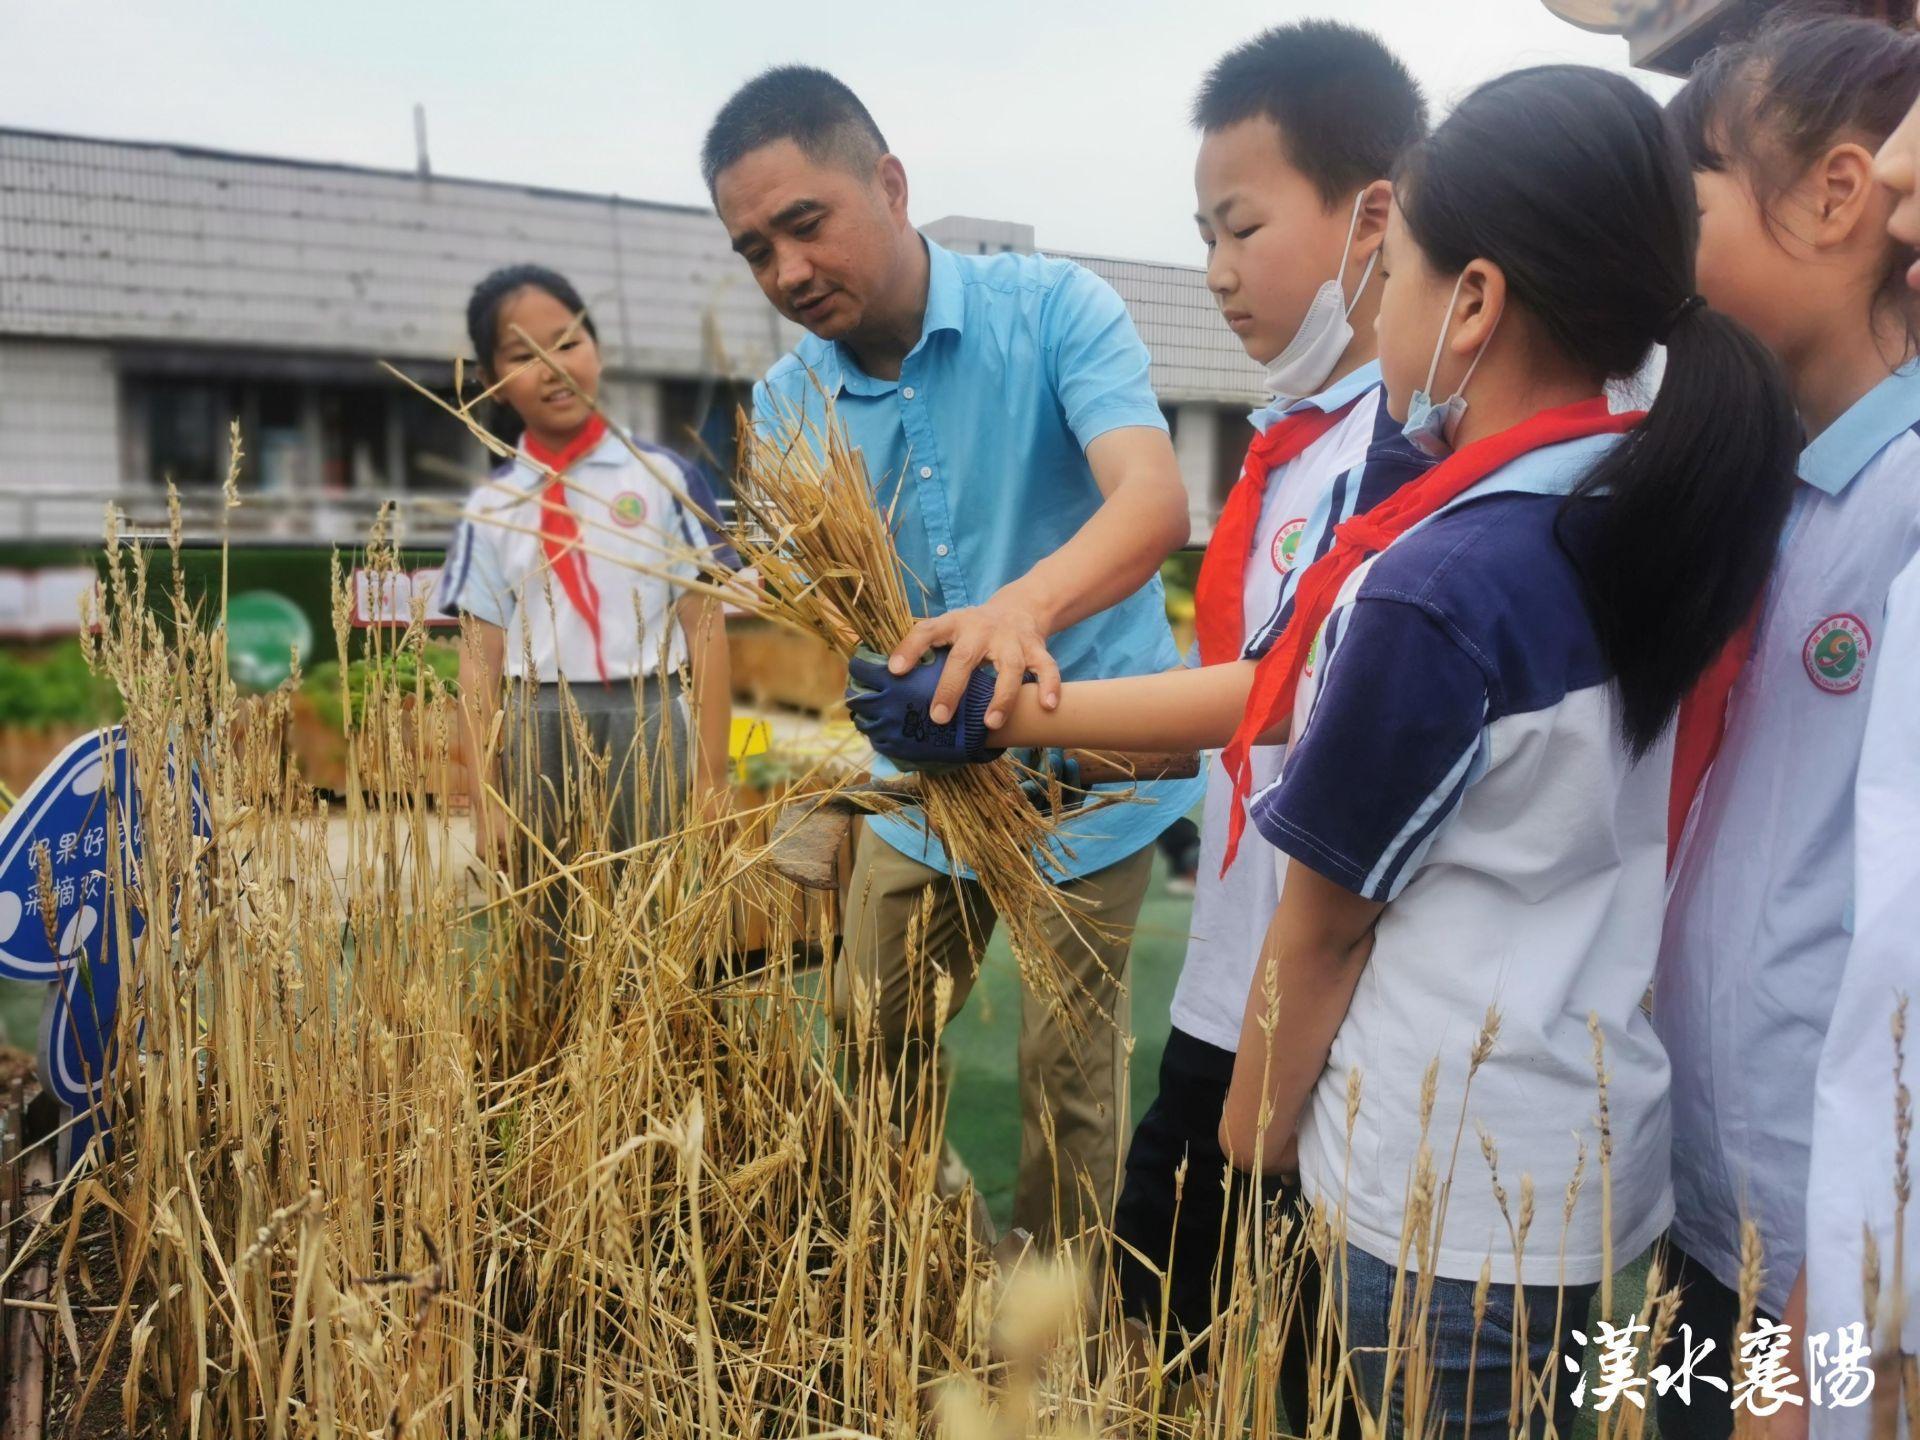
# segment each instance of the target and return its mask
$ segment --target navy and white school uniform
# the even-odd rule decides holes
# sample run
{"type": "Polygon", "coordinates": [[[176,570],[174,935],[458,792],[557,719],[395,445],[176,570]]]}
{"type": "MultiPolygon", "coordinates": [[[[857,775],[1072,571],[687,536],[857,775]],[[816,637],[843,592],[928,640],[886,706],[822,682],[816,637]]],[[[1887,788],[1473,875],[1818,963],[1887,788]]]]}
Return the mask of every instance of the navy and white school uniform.
{"type": "MultiPolygon", "coordinates": [[[[1920,1243],[1907,1236],[1904,1274],[1897,1273],[1896,1064],[1891,1024],[1901,997],[1911,1002],[1899,1084],[1920,1089],[1920,843],[1920,587],[1920,559],[1912,560],[1894,581],[1871,659],[1876,671],[1855,789],[1855,888],[1853,930],[1816,1076],[1807,1213],[1807,1334],[1832,1336],[1827,1353],[1837,1353],[1843,1331],[1859,1324],[1857,1338],[1881,1351],[1895,1345],[1909,1354],[1920,1352],[1920,1243]],[[1878,1256],[1879,1304],[1870,1310],[1864,1288],[1865,1231],[1873,1235],[1878,1256]],[[1896,1336],[1888,1303],[1898,1287],[1906,1299],[1903,1331],[1896,1336]]],[[[1836,1406],[1829,1400],[1810,1414],[1813,1435],[1823,1440],[1869,1435],[1872,1405],[1836,1406]]]]}
{"type": "Polygon", "coordinates": [[[614,768],[610,845],[623,849],[656,827],[647,817],[664,817],[691,777],[689,723],[678,674],[688,655],[675,608],[701,570],[701,553],[732,562],[732,552],[678,496],[676,489],[710,517],[718,515],[710,488],[698,471],[664,448],[635,440],[633,451],[609,428],[596,440],[583,435],[581,453],[534,459],[527,445],[469,500],[449,551],[436,601],[443,614],[465,614],[505,630],[504,671],[510,681],[533,682],[525,704],[510,704],[503,751],[506,783],[524,805],[538,805],[542,833],[562,837],[578,826],[570,777],[580,772],[559,684],[586,727],[588,740],[614,768]],[[564,510],[554,511],[541,500],[550,485],[547,464],[566,473],[564,510]]]}
{"type": "Polygon", "coordinates": [[[1855,781],[1878,684],[1888,589],[1920,547],[1920,367],[1908,367],[1861,398],[1802,452],[1800,480],[1747,663],[1730,696],[1724,739],[1687,822],[1677,852],[1655,993],[1655,1020],[1673,1064],[1674,1241],[1725,1287],[1738,1287],[1742,1217],[1756,1221],[1765,1255],[1760,1309],[1780,1315],[1803,1258],[1815,1074],[1849,952],[1855,909],[1855,781]]]}
{"type": "MultiPolygon", "coordinates": [[[[1126,1310],[1157,1329],[1165,1309],[1173,1332],[1198,1333],[1215,1315],[1215,1268],[1223,1242],[1230,1254],[1238,1207],[1221,1183],[1231,1170],[1216,1138],[1252,979],[1280,893],[1276,870],[1255,847],[1245,847],[1222,875],[1228,819],[1236,800],[1232,782],[1216,754],[1209,761],[1190,940],[1173,999],[1156,1094],[1130,1140],[1114,1220],[1121,1291],[1126,1310]],[[1151,1269],[1133,1259],[1133,1250],[1152,1259],[1151,1269]]],[[[1313,397],[1256,411],[1251,421],[1263,434],[1283,417],[1313,410],[1340,417],[1305,449],[1269,474],[1243,572],[1239,657],[1253,660],[1264,654],[1289,613],[1290,582],[1331,543],[1331,525],[1378,502],[1432,463],[1406,443],[1385,408],[1378,364],[1370,362],[1313,397]]],[[[1258,746],[1250,753],[1256,784],[1277,775],[1285,747],[1258,746]]],[[[1282,1382],[1299,1414],[1304,1412],[1303,1366],[1283,1365],[1282,1382]]],[[[1231,1174],[1236,1194],[1245,1178],[1231,1174]]]]}
{"type": "Polygon", "coordinates": [[[1399,1254],[1409,1186],[1423,1142],[1432,1145],[1439,1181],[1453,1180],[1431,1267],[1437,1275],[1471,1283],[1488,1262],[1494,1283],[1590,1285],[1605,1271],[1589,1012],[1599,1016],[1611,1075],[1613,1262],[1624,1262],[1657,1236],[1668,1218],[1665,1056],[1640,1007],[1658,949],[1671,743],[1633,763],[1619,740],[1620,701],[1590,613],[1576,555],[1601,503],[1564,500],[1618,437],[1599,434],[1530,451],[1484,479],[1351,573],[1314,642],[1295,696],[1291,745],[1278,780],[1254,797],[1249,816],[1285,865],[1295,859],[1360,896],[1383,902],[1370,956],[1299,1128],[1300,1181],[1309,1198],[1344,1213],[1348,1246],[1392,1266],[1399,1254]],[[1524,1172],[1543,1198],[1522,1265],[1473,1134],[1479,1124],[1495,1139],[1510,1214],[1524,1172]],[[1489,1005],[1500,1011],[1499,1041],[1467,1089],[1469,1054],[1489,1005]],[[1588,1172],[1563,1244],[1559,1202],[1585,1144],[1588,1172]],[[1419,1113],[1423,1074],[1438,1059],[1438,1090],[1431,1131],[1423,1138],[1419,1113]],[[1348,1076],[1359,1075],[1362,1097],[1349,1141],[1348,1076]],[[1449,1148],[1464,1110],[1467,1137],[1456,1160],[1449,1148]]]}

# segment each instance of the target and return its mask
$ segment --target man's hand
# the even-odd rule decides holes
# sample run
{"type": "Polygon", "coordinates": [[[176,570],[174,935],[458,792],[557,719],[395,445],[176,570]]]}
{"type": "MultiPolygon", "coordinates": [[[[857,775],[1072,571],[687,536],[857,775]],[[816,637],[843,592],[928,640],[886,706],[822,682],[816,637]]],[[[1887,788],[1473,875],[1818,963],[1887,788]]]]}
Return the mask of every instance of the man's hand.
{"type": "Polygon", "coordinates": [[[978,666],[991,664],[997,676],[986,708],[985,723],[990,731],[1003,725],[1024,677],[1031,673],[1040,688],[1042,706],[1051,711],[1059,705],[1061,676],[1046,646],[1046,631],[1033,609],[1004,591],[984,603],[920,620],[889,656],[888,667],[896,677],[910,674],[929,650],[944,647],[949,651],[932,698],[928,718],[941,725],[950,721],[978,666]]]}
{"type": "Polygon", "coordinates": [[[984,715],[996,677],[991,669],[980,669],[965,683],[958,701],[959,713],[944,721],[932,718],[932,699],[942,657],[931,653],[903,675],[896,675],[877,652],[862,646],[850,657],[847,705],[855,726],[882,756],[904,766],[915,768],[991,761],[1001,752],[988,746],[984,715]]]}

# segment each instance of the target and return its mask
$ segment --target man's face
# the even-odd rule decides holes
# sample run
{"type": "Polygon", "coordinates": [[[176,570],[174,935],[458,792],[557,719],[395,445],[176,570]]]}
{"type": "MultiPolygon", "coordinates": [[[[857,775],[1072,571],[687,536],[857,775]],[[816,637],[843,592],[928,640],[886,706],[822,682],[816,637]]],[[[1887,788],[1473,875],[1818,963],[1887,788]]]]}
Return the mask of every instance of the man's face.
{"type": "Polygon", "coordinates": [[[838,340],[859,335],[873,305],[884,300],[898,272],[906,221],[904,174],[893,157],[882,157],[871,174],[859,175],[843,165],[811,159],[794,141],[783,139],[753,150],[719,173],[714,183],[714,203],[736,251],[745,259],[763,291],[779,312],[823,339],[838,340]]]}

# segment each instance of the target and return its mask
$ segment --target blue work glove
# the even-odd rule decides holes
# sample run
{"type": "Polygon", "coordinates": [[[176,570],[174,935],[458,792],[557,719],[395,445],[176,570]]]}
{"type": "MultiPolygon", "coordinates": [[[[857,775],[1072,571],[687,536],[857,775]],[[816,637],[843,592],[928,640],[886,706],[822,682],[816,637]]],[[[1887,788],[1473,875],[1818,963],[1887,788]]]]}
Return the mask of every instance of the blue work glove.
{"type": "Polygon", "coordinates": [[[881,755],[907,768],[988,762],[998,757],[1000,749],[990,746],[984,718],[995,686],[995,669],[984,664],[972,673],[955,714],[944,725],[933,722],[928,714],[947,651],[929,651],[906,675],[896,676],[888,669],[887,656],[861,645],[849,661],[848,707],[855,725],[881,755]]]}
{"type": "Polygon", "coordinates": [[[1021,781],[1023,791],[1035,809],[1050,812],[1053,808],[1052,780],[1057,778],[1061,787],[1061,811],[1072,811],[1084,803],[1087,794],[1081,784],[1079,764],[1065,749],[1055,748],[1023,748],[1011,752],[1017,764],[1025,768],[1021,781]]]}

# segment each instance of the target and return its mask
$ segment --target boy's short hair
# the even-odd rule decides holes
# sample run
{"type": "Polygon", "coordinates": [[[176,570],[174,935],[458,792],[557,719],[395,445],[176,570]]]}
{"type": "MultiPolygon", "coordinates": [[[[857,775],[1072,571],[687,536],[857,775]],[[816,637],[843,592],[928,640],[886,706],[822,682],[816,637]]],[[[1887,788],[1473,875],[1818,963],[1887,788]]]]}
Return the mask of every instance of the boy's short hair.
{"type": "Polygon", "coordinates": [[[887,151],[886,141],[868,110],[849,87],[825,70],[801,65],[782,65],[769,68],[742,85],[721,108],[706,133],[702,154],[702,174],[711,194],[718,174],[750,152],[783,139],[791,140],[816,163],[838,163],[863,174],[887,151]]]}
{"type": "Polygon", "coordinates": [[[1328,204],[1374,181],[1390,177],[1401,156],[1427,133],[1427,108],[1419,86],[1404,65],[1369,31],[1334,21],[1308,20],[1269,29],[1223,55],[1206,75],[1192,108],[1193,123],[1203,132],[1211,133],[1251,118],[1266,117],[1279,129],[1289,162],[1315,185],[1328,204]]]}

